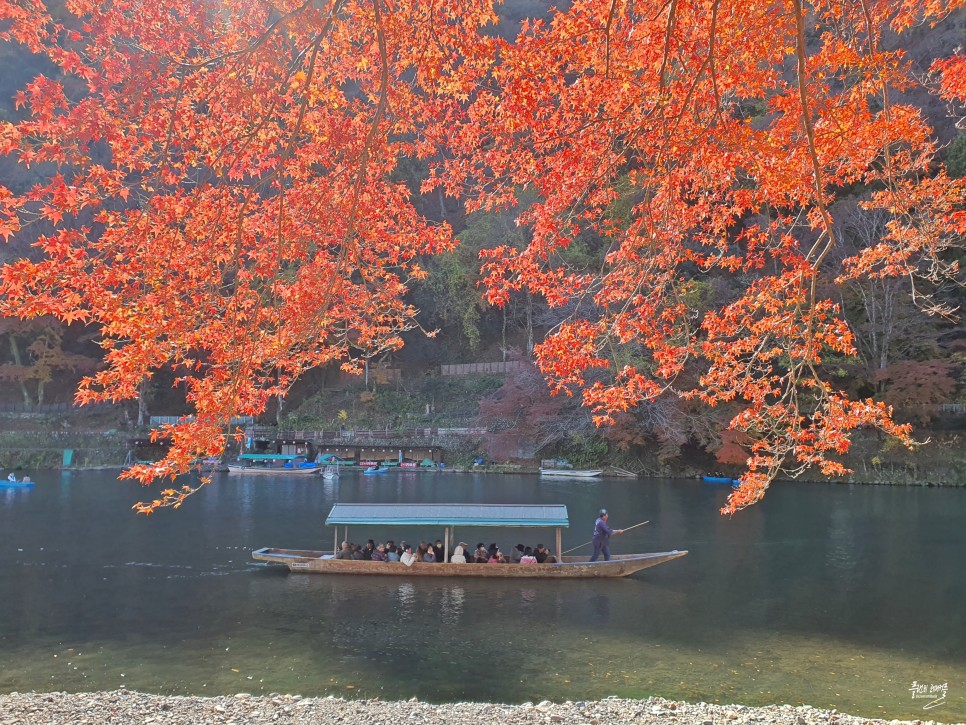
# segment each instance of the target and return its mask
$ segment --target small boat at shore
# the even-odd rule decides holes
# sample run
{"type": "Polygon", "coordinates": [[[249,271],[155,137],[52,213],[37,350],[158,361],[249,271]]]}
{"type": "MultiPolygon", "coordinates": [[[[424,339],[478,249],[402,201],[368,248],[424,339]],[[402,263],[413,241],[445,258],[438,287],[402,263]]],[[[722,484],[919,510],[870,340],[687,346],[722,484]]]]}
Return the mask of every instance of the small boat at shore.
{"type": "Polygon", "coordinates": [[[377,475],[386,473],[390,470],[384,466],[378,466],[376,467],[370,467],[363,470],[363,475],[377,475]]]}
{"type": "Polygon", "coordinates": [[[739,480],[727,477],[711,476],[702,476],[702,480],[707,483],[724,484],[734,486],[739,485],[739,480]]]}
{"type": "Polygon", "coordinates": [[[577,469],[555,468],[545,468],[541,467],[539,470],[541,477],[562,478],[591,478],[598,477],[603,473],[603,469],[577,469]]]}
{"type": "Polygon", "coordinates": [[[434,563],[419,562],[408,565],[401,562],[363,561],[336,558],[332,552],[265,547],[252,552],[253,560],[287,566],[290,571],[300,573],[393,576],[514,578],[578,578],[623,577],[686,555],[686,551],[615,555],[608,561],[590,562],[587,556],[556,556],[556,563],[530,564],[504,564],[454,563],[449,561],[450,546],[456,543],[455,527],[547,527],[556,529],[556,553],[561,551],[561,529],[569,525],[566,505],[454,504],[334,504],[325,522],[335,528],[333,552],[338,550],[340,525],[344,527],[342,541],[348,541],[349,525],[382,526],[444,526],[445,561],[434,563]]]}
{"type": "Polygon", "coordinates": [[[263,474],[281,476],[318,474],[322,469],[321,465],[307,460],[305,455],[256,454],[248,453],[238,456],[238,462],[227,466],[228,472],[234,474],[263,474]]]}

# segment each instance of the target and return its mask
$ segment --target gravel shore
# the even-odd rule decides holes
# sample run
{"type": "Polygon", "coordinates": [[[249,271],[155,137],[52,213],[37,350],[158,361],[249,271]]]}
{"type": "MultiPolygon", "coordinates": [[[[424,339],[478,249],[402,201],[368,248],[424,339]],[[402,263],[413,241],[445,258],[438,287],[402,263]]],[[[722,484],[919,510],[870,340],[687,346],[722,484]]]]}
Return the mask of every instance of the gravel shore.
{"type": "Polygon", "coordinates": [[[0,725],[91,725],[128,724],[183,725],[202,723],[206,725],[313,725],[319,723],[348,723],[363,725],[414,723],[421,725],[526,725],[566,723],[596,725],[753,725],[776,722],[785,725],[837,725],[921,723],[916,721],[870,719],[804,706],[750,707],[676,702],[655,697],[644,700],[609,698],[599,701],[507,705],[478,703],[432,704],[416,701],[346,700],[332,697],[309,698],[287,695],[256,697],[247,694],[219,697],[160,696],[120,690],[94,693],[15,693],[0,696],[0,725]]]}

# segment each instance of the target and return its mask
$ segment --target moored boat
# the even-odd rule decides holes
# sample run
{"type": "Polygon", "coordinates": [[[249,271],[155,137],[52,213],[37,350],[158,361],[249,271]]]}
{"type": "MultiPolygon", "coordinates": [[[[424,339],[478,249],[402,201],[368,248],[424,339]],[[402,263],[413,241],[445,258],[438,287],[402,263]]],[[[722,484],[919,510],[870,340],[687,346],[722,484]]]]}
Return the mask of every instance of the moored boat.
{"type": "Polygon", "coordinates": [[[737,486],[740,482],[736,479],[727,477],[713,476],[702,476],[702,480],[707,483],[726,484],[726,485],[737,486]]]}
{"type": "Polygon", "coordinates": [[[237,463],[229,464],[227,468],[229,473],[284,475],[297,475],[316,474],[321,471],[322,466],[310,461],[303,455],[257,454],[248,453],[239,455],[237,463]]]}
{"type": "Polygon", "coordinates": [[[387,473],[389,469],[384,466],[376,466],[370,467],[363,470],[363,475],[375,475],[387,473]]]}
{"type": "Polygon", "coordinates": [[[577,469],[555,468],[546,468],[540,467],[540,476],[547,477],[591,478],[598,477],[603,473],[603,469],[577,469]]]}
{"type": "Polygon", "coordinates": [[[556,532],[556,552],[561,552],[561,529],[570,525],[565,505],[460,504],[334,504],[325,523],[335,527],[333,551],[338,549],[340,525],[345,527],[342,540],[348,541],[349,525],[382,526],[443,526],[445,533],[445,562],[404,564],[400,562],[363,561],[335,558],[331,552],[266,547],[252,552],[253,560],[286,565],[291,572],[326,574],[354,574],[388,576],[523,578],[577,578],[622,577],[686,555],[686,551],[615,555],[608,561],[590,562],[587,556],[557,556],[558,562],[538,564],[500,564],[454,563],[449,561],[450,545],[456,543],[455,530],[457,525],[467,527],[501,527],[554,528],[556,532]]]}

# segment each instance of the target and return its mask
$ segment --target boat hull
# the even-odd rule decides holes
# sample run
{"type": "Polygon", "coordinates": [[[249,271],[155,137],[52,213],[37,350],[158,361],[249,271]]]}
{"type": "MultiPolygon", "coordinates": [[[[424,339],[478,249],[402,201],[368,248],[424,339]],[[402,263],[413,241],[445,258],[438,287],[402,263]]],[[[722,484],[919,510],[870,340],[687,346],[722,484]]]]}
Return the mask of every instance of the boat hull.
{"type": "Polygon", "coordinates": [[[333,559],[331,555],[318,551],[263,548],[252,552],[253,560],[285,565],[293,572],[319,574],[340,574],[389,576],[516,578],[604,578],[623,577],[686,555],[688,551],[677,551],[643,554],[616,555],[609,561],[590,562],[588,557],[565,557],[561,564],[490,564],[418,563],[408,566],[399,562],[381,562],[333,559]]]}
{"type": "Polygon", "coordinates": [[[0,488],[30,488],[34,486],[34,482],[18,482],[4,481],[0,483],[0,488]]]}
{"type": "Polygon", "coordinates": [[[735,479],[725,477],[711,476],[703,476],[702,480],[707,483],[724,484],[733,486],[738,485],[739,482],[735,479]]]}
{"type": "Polygon", "coordinates": [[[540,475],[544,477],[588,478],[598,477],[604,472],[600,469],[587,470],[567,469],[550,469],[540,468],[540,475]]]}
{"type": "Polygon", "coordinates": [[[227,468],[229,473],[236,474],[270,475],[275,476],[308,475],[317,475],[323,470],[319,467],[303,468],[287,468],[281,467],[275,468],[252,466],[243,466],[231,464],[227,468]]]}

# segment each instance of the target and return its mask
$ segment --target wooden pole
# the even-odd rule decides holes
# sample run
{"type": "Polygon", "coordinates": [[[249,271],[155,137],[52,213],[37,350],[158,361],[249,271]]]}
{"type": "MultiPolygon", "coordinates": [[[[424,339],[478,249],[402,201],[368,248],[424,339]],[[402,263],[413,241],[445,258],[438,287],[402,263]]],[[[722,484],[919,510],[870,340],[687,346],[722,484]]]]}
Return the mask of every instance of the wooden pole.
{"type": "MultiPolygon", "coordinates": [[[[593,543],[593,540],[591,540],[566,551],[564,554],[571,552],[593,543]]],[[[644,521],[622,530],[625,533],[630,530],[638,527],[650,523],[648,519],[648,521],[644,521]]]]}
{"type": "Polygon", "coordinates": [[[449,551],[450,531],[448,526],[444,530],[444,549],[443,562],[448,564],[449,558],[449,551]]]}
{"type": "Polygon", "coordinates": [[[334,528],[334,541],[333,556],[337,555],[339,550],[338,533],[338,528],[337,524],[334,528]]]}
{"type": "Polygon", "coordinates": [[[559,564],[562,562],[562,555],[561,551],[562,547],[562,541],[561,528],[557,526],[556,531],[556,552],[555,556],[559,564]]]}

